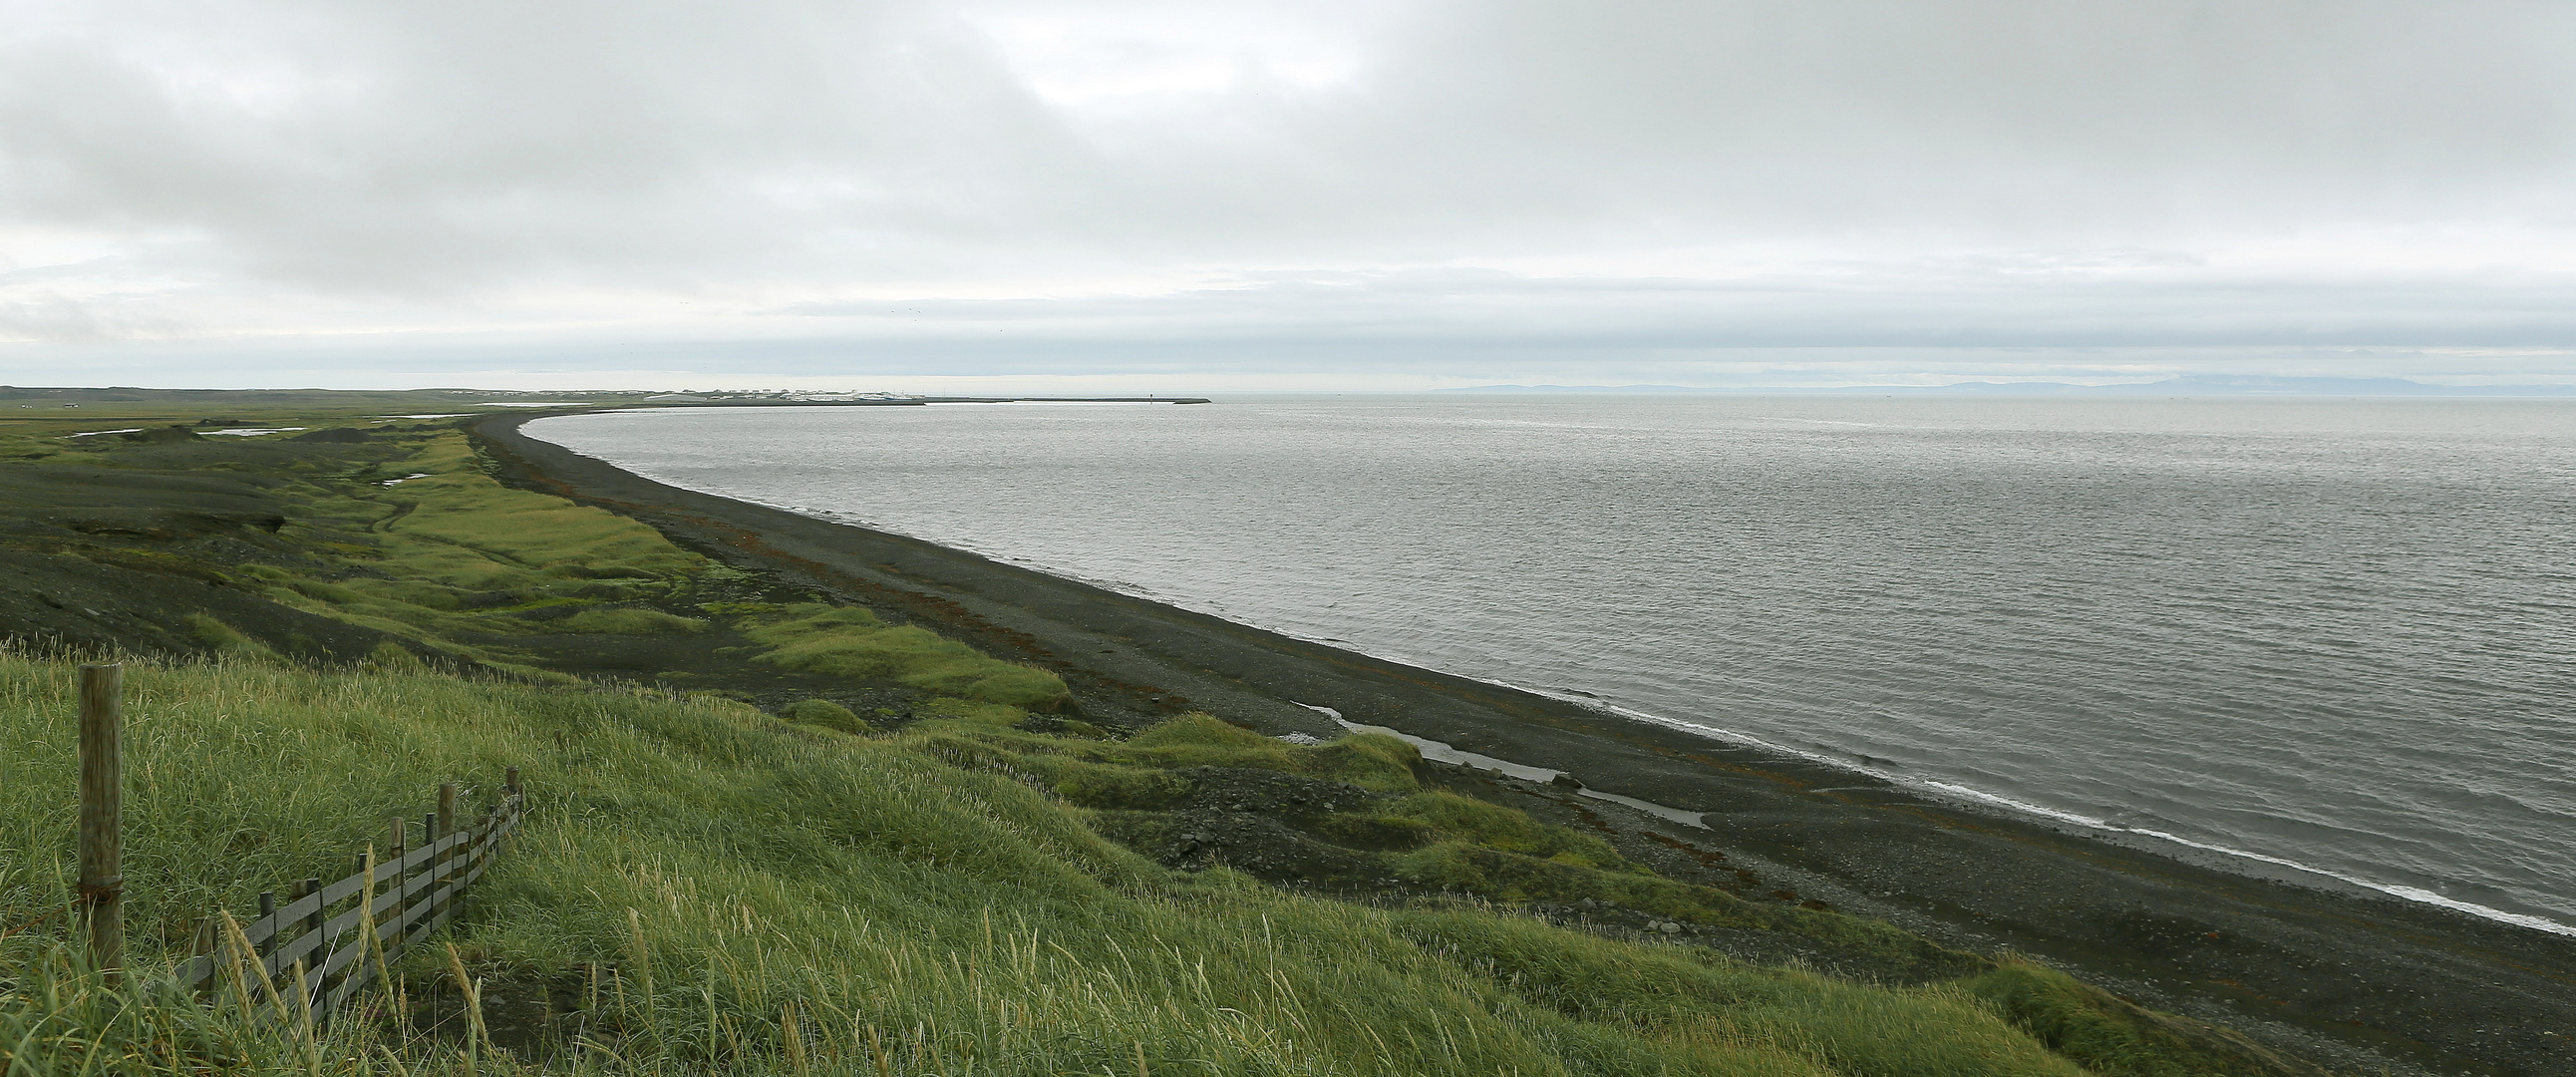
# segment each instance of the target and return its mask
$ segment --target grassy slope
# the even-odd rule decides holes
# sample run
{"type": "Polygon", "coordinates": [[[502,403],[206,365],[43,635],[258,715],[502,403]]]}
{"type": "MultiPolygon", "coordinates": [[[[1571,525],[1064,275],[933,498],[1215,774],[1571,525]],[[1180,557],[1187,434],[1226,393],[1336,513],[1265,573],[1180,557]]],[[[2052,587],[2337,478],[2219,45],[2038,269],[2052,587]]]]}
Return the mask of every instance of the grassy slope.
{"type": "MultiPolygon", "coordinates": [[[[417,813],[435,781],[526,767],[538,814],[453,938],[489,995],[551,998],[569,1032],[528,1047],[555,1066],[658,1072],[1675,1073],[1862,1075],[2083,1074],[2154,1075],[2223,1072],[2057,974],[2015,965],[1932,987],[1888,988],[1739,964],[1694,948],[1616,942],[1452,902],[1384,909],[1286,894],[1228,870],[1170,872],[1103,836],[1189,767],[1264,768],[1355,783],[1386,798],[1355,826],[1416,836],[1397,869],[1506,901],[1545,887],[1606,887],[1686,916],[1754,914],[1634,870],[1594,841],[1411,784],[1409,748],[1370,737],[1307,750],[1188,720],[1116,743],[1012,728],[1048,698],[1013,667],[889,629],[854,611],[735,604],[686,619],[648,606],[713,569],[630,521],[490,484],[452,433],[422,431],[363,473],[298,477],[290,539],[329,555],[234,572],[283,603],[380,628],[419,651],[537,674],[509,644],[567,613],[598,631],[690,634],[721,621],[775,665],[936,683],[950,714],[877,739],[789,723],[724,699],[598,688],[556,675],[509,680],[431,672],[399,651],[363,670],[316,671],[278,663],[233,625],[202,628],[239,655],[210,664],[141,665],[131,673],[129,835],[132,935],[147,968],[183,949],[196,917],[308,875],[339,876],[388,815],[417,813]]],[[[453,1038],[420,1038],[393,1021],[348,1021],[320,1048],[301,1047],[138,982],[131,996],[102,993],[60,946],[72,817],[68,663],[0,654],[0,1072],[238,1068],[416,1071],[463,1066],[453,1038]]],[[[1779,928],[1876,944],[1921,945],[1878,923],[1765,909],[1779,928]]],[[[439,981],[425,954],[405,978],[421,994],[439,981]]]]}
{"type": "MultiPolygon", "coordinates": [[[[188,937],[195,916],[304,874],[339,874],[388,815],[414,812],[435,780],[525,765],[537,814],[456,939],[470,967],[517,992],[552,983],[588,996],[591,964],[608,967],[588,1060],[610,1069],[770,1071],[785,1061],[780,1027],[792,1002],[813,1068],[926,1072],[1131,1072],[1139,1052],[1156,1072],[2079,1074],[1961,989],[1885,990],[1602,939],[1477,911],[1378,909],[1284,894],[1229,873],[1172,874],[1097,836],[1068,808],[1009,774],[944,761],[936,732],[872,739],[807,730],[726,701],[528,686],[423,673],[330,673],[239,663],[138,668],[132,673],[131,928],[147,964],[188,937]]],[[[67,664],[0,657],[0,732],[15,748],[0,766],[0,908],[11,923],[65,905],[72,760],[60,732],[71,703],[67,664]]],[[[50,933],[27,930],[0,943],[0,964],[26,976],[0,1003],[0,1043],[41,1070],[78,1059],[78,1028],[45,1025],[50,933]]],[[[380,1040],[424,1067],[436,1051],[380,1040]]]]}

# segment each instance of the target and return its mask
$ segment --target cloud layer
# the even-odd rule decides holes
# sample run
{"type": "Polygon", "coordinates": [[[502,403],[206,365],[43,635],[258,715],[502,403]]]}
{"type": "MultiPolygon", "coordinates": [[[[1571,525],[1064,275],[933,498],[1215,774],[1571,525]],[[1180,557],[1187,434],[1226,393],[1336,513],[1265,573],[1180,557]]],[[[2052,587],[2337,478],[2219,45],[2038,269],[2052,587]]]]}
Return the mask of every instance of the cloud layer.
{"type": "Polygon", "coordinates": [[[938,355],[1065,374],[1120,369],[1104,341],[1205,357],[1196,370],[1332,376],[1408,353],[1605,355],[1650,373],[1661,356],[1745,347],[2164,348],[2240,357],[2276,347],[2401,348],[2438,376],[2576,348],[2576,7],[2533,2],[1765,3],[925,3],[140,3],[15,1],[0,40],[0,342],[0,373],[24,383],[67,361],[135,362],[197,346],[253,357],[258,341],[325,341],[356,366],[437,351],[485,371],[510,353],[577,371],[625,343],[661,349],[704,382],[788,371],[752,356],[837,353],[856,381],[896,356],[938,355]]]}

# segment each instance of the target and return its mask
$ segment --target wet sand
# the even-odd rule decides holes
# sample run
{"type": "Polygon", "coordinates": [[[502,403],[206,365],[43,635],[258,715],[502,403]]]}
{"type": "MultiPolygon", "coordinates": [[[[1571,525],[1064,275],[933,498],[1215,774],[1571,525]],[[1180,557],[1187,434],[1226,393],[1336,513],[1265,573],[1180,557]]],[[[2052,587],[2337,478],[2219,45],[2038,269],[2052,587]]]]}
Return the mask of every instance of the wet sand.
{"type": "MultiPolygon", "coordinates": [[[[1276,733],[1339,734],[1340,728],[1310,706],[1517,763],[1567,771],[1597,789],[1706,814],[1707,831],[1689,830],[1793,899],[1886,919],[1948,944],[1982,951],[2015,950],[2067,969],[2142,1004],[2236,1028],[2254,1039],[2340,1071],[2576,1077],[2576,940],[2317,880],[2287,881],[2243,873],[2259,866],[2229,861],[2226,870],[2049,823],[1949,802],[1853,772],[1266,632],[916,540],[668,486],[517,433],[529,414],[494,417],[473,428],[512,482],[612,509],[658,527],[678,541],[729,563],[888,608],[993,652],[1057,670],[1087,713],[1128,721],[1201,708],[1276,733]]],[[[1633,812],[1637,829],[1678,825],[1633,812]]]]}

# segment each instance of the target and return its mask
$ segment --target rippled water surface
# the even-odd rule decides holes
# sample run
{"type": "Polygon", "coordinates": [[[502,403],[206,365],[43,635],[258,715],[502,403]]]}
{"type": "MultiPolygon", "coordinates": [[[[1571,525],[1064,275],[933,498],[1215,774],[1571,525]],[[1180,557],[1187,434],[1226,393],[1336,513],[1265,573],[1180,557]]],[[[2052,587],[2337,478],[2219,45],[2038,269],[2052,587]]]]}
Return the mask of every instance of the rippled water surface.
{"type": "Polygon", "coordinates": [[[1352,397],[1254,397],[1193,406],[959,406],[639,412],[539,420],[529,432],[665,481],[941,541],[1281,631],[1475,677],[1600,700],[1909,779],[2280,860],[2515,915],[2576,924],[2576,403],[2559,401],[1352,397]]]}

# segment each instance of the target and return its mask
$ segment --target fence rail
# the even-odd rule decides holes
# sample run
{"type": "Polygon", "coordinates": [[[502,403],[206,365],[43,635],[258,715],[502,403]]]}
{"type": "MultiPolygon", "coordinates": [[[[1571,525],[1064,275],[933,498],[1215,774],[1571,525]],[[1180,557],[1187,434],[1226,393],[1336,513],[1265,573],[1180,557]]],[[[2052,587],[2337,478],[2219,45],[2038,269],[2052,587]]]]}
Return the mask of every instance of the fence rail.
{"type": "Polygon", "coordinates": [[[198,955],[178,966],[180,982],[201,992],[216,989],[230,970],[244,970],[245,988],[262,995],[272,990],[291,1015],[324,1025],[339,1006],[369,984],[411,944],[438,930],[461,912],[464,896],[525,818],[525,798],[515,766],[506,775],[501,802],[464,827],[455,824],[456,786],[441,785],[441,810],[422,819],[423,841],[408,849],[398,842],[409,828],[405,819],[393,819],[394,844],[380,863],[372,850],[361,856],[360,870],[334,882],[307,879],[281,907],[270,892],[261,895],[261,914],[246,923],[227,923],[229,916],[211,917],[199,931],[198,955]]]}

